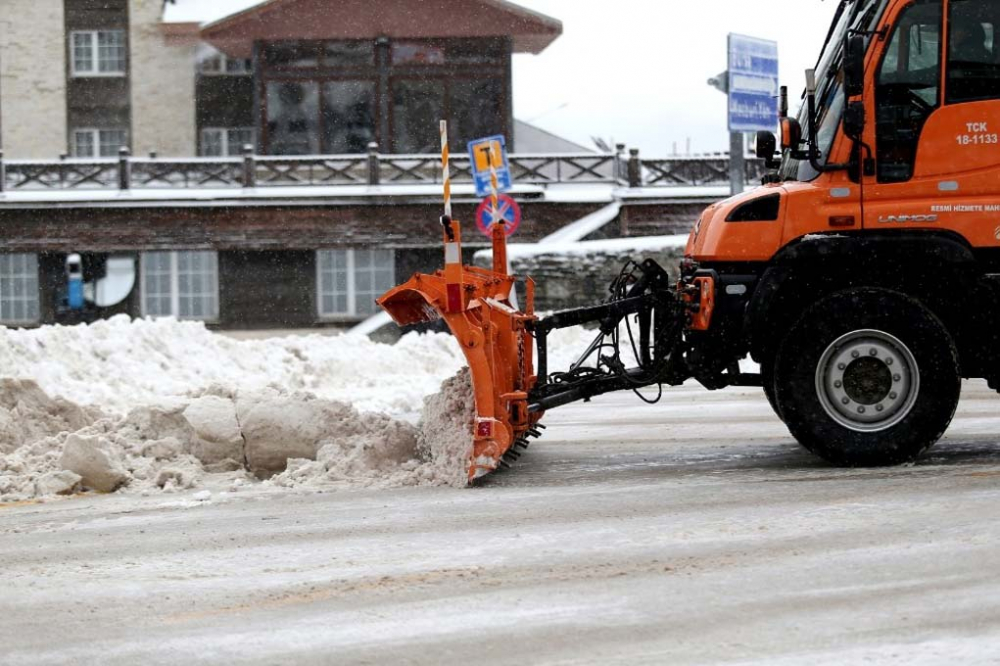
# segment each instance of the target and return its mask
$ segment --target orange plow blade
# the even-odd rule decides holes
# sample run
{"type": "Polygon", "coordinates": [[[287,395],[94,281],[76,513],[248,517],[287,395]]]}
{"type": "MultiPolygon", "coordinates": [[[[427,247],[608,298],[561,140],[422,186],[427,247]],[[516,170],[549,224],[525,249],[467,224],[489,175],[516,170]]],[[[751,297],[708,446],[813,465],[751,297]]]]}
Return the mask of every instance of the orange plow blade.
{"type": "Polygon", "coordinates": [[[523,311],[513,307],[512,295],[516,279],[506,273],[506,236],[502,225],[494,225],[494,267],[489,270],[462,265],[459,224],[445,217],[445,269],[432,275],[417,274],[404,284],[388,292],[376,301],[401,326],[444,319],[463,350],[470,369],[475,397],[476,413],[468,472],[470,482],[494,471],[503,464],[503,460],[536,424],[541,415],[528,412],[528,393],[536,382],[533,366],[534,341],[527,328],[527,322],[535,320],[533,309],[534,284],[526,280],[526,303],[523,311]]]}

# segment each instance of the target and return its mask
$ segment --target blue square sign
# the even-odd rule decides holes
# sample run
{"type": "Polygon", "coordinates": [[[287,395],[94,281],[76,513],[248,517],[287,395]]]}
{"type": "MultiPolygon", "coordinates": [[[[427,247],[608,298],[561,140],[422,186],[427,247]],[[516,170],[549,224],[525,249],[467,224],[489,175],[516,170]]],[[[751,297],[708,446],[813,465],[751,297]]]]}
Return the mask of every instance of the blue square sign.
{"type": "Polygon", "coordinates": [[[774,131],[778,121],[779,70],[778,47],[776,42],[735,34],[729,34],[729,131],[737,132],[774,131]]]}
{"type": "Polygon", "coordinates": [[[499,135],[471,141],[468,145],[472,175],[476,186],[477,196],[484,197],[491,193],[490,161],[492,157],[497,175],[498,185],[498,192],[505,192],[512,189],[512,179],[506,147],[505,136],[499,135]]]}

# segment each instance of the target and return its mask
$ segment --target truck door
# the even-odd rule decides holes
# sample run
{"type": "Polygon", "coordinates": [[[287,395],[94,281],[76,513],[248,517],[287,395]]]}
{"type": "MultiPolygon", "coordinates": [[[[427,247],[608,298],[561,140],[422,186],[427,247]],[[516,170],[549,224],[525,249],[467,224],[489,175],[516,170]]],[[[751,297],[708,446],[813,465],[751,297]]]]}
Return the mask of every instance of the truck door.
{"type": "Polygon", "coordinates": [[[993,0],[916,0],[900,7],[874,79],[874,136],[876,175],[867,177],[864,192],[864,217],[867,230],[882,230],[914,228],[956,231],[978,246],[1000,244],[1000,91],[1000,4],[993,0]]]}

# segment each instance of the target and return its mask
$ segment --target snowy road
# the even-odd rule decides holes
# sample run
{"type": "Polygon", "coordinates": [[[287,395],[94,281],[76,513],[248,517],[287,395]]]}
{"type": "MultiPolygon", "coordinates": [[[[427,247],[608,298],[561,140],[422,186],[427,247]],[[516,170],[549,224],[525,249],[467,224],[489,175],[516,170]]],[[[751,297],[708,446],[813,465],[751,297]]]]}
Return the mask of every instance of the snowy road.
{"type": "Polygon", "coordinates": [[[257,493],[228,501],[194,502],[190,494],[140,498],[112,496],[0,508],[0,664],[46,664],[611,663],[900,663],[997,663],[1000,646],[1000,398],[978,383],[968,385],[956,424],[935,452],[915,467],[866,471],[832,470],[798,449],[756,391],[708,393],[689,387],[669,392],[664,405],[649,408],[624,394],[552,413],[547,438],[531,450],[517,469],[476,490],[426,489],[319,494],[257,493]]]}

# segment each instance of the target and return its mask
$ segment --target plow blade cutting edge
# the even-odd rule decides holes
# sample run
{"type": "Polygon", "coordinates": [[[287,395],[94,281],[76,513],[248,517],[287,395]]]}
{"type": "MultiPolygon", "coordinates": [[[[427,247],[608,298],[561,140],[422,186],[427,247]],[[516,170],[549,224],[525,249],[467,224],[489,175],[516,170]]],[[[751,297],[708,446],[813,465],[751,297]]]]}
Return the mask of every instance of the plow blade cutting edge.
{"type": "Polygon", "coordinates": [[[528,411],[528,396],[536,381],[533,366],[534,341],[528,329],[534,320],[534,284],[530,279],[525,281],[526,300],[523,312],[514,307],[512,295],[517,279],[508,274],[504,225],[493,225],[493,270],[462,266],[460,225],[446,216],[443,220],[446,267],[432,275],[419,274],[383,295],[377,302],[400,327],[443,319],[460,345],[470,368],[476,408],[472,447],[468,468],[469,482],[495,471],[503,463],[505,456],[516,456],[515,445],[526,445],[526,437],[538,432],[535,427],[542,414],[528,411]]]}

